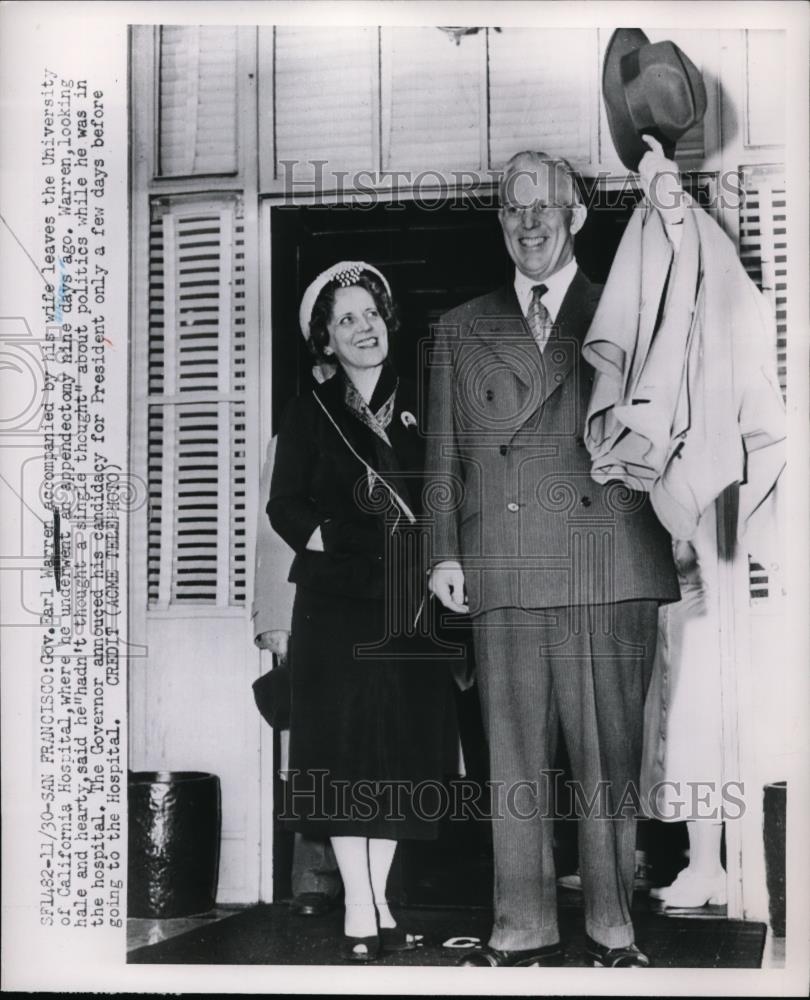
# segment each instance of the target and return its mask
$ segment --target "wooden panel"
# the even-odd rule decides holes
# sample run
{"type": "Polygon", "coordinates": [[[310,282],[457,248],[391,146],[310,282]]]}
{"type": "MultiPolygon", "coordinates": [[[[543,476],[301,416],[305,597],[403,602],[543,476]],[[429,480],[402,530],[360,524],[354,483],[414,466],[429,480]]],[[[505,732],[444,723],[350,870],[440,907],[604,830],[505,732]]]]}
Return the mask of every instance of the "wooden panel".
{"type": "Polygon", "coordinates": [[[381,132],[383,169],[427,169],[440,171],[450,168],[478,168],[482,166],[481,148],[483,124],[482,107],[486,85],[485,74],[486,36],[484,32],[465,37],[458,46],[444,33],[433,27],[405,28],[383,28],[381,36],[381,132]]]}
{"type": "Polygon", "coordinates": [[[786,112],[785,67],[786,63],[785,32],[774,30],[747,30],[745,34],[746,54],[746,95],[745,146],[785,145],[785,116],[786,112]]]}
{"type": "Polygon", "coordinates": [[[596,34],[593,30],[505,28],[501,33],[491,32],[489,38],[490,123],[489,134],[491,167],[498,168],[517,151],[533,149],[568,158],[575,164],[584,164],[591,160],[591,126],[595,109],[596,34]]]}
{"type": "Polygon", "coordinates": [[[237,29],[233,27],[191,26],[165,26],[161,28],[160,47],[159,121],[160,125],[159,173],[163,176],[234,173],[237,168],[237,29]]]}
{"type": "Polygon", "coordinates": [[[274,120],[276,177],[289,176],[280,161],[293,161],[295,181],[315,183],[318,188],[333,188],[336,182],[324,176],[336,170],[375,170],[378,164],[377,121],[379,76],[378,71],[377,28],[297,28],[280,26],[275,29],[275,69],[274,120]],[[325,167],[318,167],[315,161],[325,161],[325,167]]]}

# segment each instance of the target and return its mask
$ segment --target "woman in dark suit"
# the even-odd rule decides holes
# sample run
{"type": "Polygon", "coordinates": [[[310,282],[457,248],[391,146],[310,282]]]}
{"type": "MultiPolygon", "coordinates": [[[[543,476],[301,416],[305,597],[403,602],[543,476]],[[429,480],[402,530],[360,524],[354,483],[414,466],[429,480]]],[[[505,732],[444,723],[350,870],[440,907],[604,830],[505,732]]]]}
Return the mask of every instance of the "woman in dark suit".
{"type": "Polygon", "coordinates": [[[335,374],[293,401],[281,425],[267,511],[273,527],[296,552],[289,578],[296,586],[291,635],[292,713],[287,815],[290,827],[308,836],[330,836],[344,885],[346,952],[350,960],[371,961],[382,948],[402,950],[414,947],[417,940],[397,927],[386,900],[386,884],[398,839],[435,837],[438,784],[443,776],[447,734],[453,723],[449,671],[436,661],[426,637],[418,635],[425,589],[422,533],[417,522],[422,485],[423,441],[417,425],[415,388],[398,378],[388,360],[388,337],[396,332],[397,321],[388,283],[376,268],[361,262],[341,262],[318,276],[304,294],[300,312],[301,329],[321,370],[331,367],[335,374]]]}

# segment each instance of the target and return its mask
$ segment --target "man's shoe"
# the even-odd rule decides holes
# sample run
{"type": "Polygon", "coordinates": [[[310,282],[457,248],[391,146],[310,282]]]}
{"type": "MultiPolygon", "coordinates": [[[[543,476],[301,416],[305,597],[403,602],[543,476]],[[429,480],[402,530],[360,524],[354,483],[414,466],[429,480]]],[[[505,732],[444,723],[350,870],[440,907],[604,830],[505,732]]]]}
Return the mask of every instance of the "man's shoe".
{"type": "Polygon", "coordinates": [[[324,893],[312,892],[304,892],[294,897],[290,903],[290,912],[297,916],[318,917],[330,912],[335,906],[337,901],[324,893]]]}
{"type": "Polygon", "coordinates": [[[466,955],[457,962],[457,966],[478,967],[517,967],[558,966],[563,964],[563,950],[560,943],[531,949],[515,950],[502,950],[485,946],[466,955]]]}
{"type": "Polygon", "coordinates": [[[634,943],[626,946],[612,948],[599,944],[589,937],[586,937],[586,953],[588,958],[592,963],[594,967],[613,968],[647,968],[651,964],[649,959],[634,943]]]}

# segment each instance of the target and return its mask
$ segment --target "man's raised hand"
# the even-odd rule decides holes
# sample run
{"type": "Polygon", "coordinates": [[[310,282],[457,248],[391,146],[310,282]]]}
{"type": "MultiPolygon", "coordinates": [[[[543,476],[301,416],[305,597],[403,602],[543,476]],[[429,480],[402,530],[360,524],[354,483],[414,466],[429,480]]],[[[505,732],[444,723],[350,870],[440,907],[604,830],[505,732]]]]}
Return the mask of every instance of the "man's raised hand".
{"type": "Polygon", "coordinates": [[[649,201],[659,212],[667,225],[674,225],[682,221],[684,213],[683,200],[683,189],[680,183],[678,165],[665,156],[661,143],[650,135],[641,136],[650,149],[642,158],[639,164],[639,174],[641,185],[649,201]]]}

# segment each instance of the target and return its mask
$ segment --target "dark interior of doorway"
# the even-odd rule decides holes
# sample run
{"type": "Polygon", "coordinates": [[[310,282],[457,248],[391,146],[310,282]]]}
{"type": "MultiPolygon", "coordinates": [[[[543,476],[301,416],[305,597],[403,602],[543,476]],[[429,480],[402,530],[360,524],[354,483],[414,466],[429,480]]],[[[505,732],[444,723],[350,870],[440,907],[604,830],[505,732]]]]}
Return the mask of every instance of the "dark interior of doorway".
{"type": "MultiPolygon", "coordinates": [[[[430,327],[446,310],[511,280],[512,267],[503,243],[496,210],[458,201],[428,208],[416,202],[387,203],[368,208],[341,206],[281,206],[271,209],[272,311],[272,416],[274,432],[289,400],[311,385],[310,362],[298,325],[298,307],[304,288],[320,271],[340,260],[365,260],[380,268],[389,280],[401,317],[401,330],[390,351],[400,374],[418,380],[419,342],[430,335],[430,327]]],[[[398,852],[388,888],[393,899],[407,905],[488,905],[491,899],[491,843],[487,821],[445,822],[437,843],[404,843],[398,852]]],[[[628,189],[607,204],[594,205],[576,241],[578,263],[593,281],[604,282],[627,219],[639,195],[628,189]]],[[[468,778],[486,780],[486,748],[475,687],[457,697],[468,778]]],[[[276,828],[274,839],[274,899],[289,897],[293,836],[276,828]]],[[[283,790],[277,776],[274,801],[282,802],[283,790]]]]}
{"type": "MultiPolygon", "coordinates": [[[[403,377],[418,379],[418,341],[429,336],[431,326],[446,310],[511,280],[512,266],[505,249],[496,210],[467,200],[449,200],[441,205],[428,207],[416,201],[384,203],[368,208],[339,205],[306,207],[281,205],[271,210],[272,354],[272,420],[274,432],[288,402],[311,383],[309,356],[299,330],[298,309],[303,289],[318,273],[340,260],[365,260],[380,268],[389,280],[401,317],[401,330],[391,348],[393,359],[403,377]]],[[[578,264],[593,281],[604,282],[629,215],[639,196],[635,189],[630,188],[599,197],[599,204],[592,203],[584,226],[575,240],[578,264]]]]}

